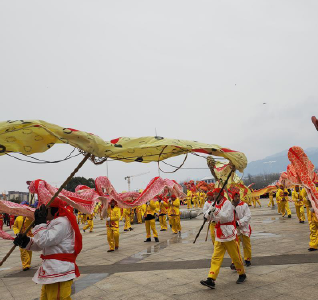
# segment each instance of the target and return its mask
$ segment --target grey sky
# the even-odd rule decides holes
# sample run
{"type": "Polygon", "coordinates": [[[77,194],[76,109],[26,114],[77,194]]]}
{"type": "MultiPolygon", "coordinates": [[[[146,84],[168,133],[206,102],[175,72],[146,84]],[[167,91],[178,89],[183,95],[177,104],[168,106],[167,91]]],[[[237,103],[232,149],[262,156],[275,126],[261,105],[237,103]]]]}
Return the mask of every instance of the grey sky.
{"type": "MultiPolygon", "coordinates": [[[[154,135],[156,129],[161,136],[202,141],[236,149],[244,152],[250,161],[281,151],[295,145],[305,148],[318,145],[317,133],[310,121],[311,115],[317,114],[318,42],[318,1],[254,1],[172,1],[131,1],[0,1],[0,78],[1,120],[14,119],[40,119],[66,127],[92,132],[107,140],[121,136],[141,136],[154,135]]],[[[76,159],[66,163],[42,166],[17,162],[7,157],[1,157],[1,173],[0,190],[25,190],[25,180],[41,178],[51,182],[61,183],[76,165],[76,159]]],[[[132,188],[144,187],[152,177],[158,175],[157,164],[128,164],[113,161],[109,166],[110,179],[118,190],[126,189],[125,176],[149,171],[152,173],[133,179],[132,188]]],[[[89,177],[95,177],[106,174],[106,165],[97,167],[88,162],[79,175],[89,177]]],[[[197,178],[209,175],[208,170],[198,171],[183,170],[167,177],[176,179],[197,178]]],[[[52,159],[64,157],[72,148],[57,145],[41,157],[52,159]]],[[[204,160],[193,157],[186,163],[186,167],[204,167],[204,160]]],[[[183,161],[180,156],[172,161],[176,163],[183,161]]]]}

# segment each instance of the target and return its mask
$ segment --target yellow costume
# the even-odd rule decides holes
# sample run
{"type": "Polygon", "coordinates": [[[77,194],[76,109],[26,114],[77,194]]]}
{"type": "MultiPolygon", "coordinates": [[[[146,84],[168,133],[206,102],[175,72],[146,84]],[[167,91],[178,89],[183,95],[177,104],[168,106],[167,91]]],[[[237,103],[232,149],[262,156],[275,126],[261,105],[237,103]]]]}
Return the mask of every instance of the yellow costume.
{"type": "Polygon", "coordinates": [[[203,208],[205,202],[206,194],[203,192],[201,192],[200,195],[200,203],[199,201],[200,205],[200,208],[203,208]]]}
{"type": "Polygon", "coordinates": [[[41,294],[40,300],[54,300],[56,299],[71,300],[71,288],[73,281],[74,280],[68,280],[70,281],[58,282],[51,284],[44,284],[42,285],[41,294]]]}
{"type": "Polygon", "coordinates": [[[106,222],[107,230],[107,239],[110,247],[110,251],[112,251],[119,248],[119,224],[120,214],[120,210],[117,206],[113,208],[109,207],[107,210],[107,215],[110,220],[106,222]]]}
{"type": "Polygon", "coordinates": [[[179,198],[174,199],[176,200],[171,200],[169,207],[169,211],[170,215],[172,229],[173,233],[176,233],[181,232],[180,213],[180,202],[179,198]]]}
{"type": "Polygon", "coordinates": [[[256,207],[257,202],[261,208],[261,204],[259,200],[259,196],[251,198],[253,199],[253,204],[255,209],[256,207]]]}
{"type": "Polygon", "coordinates": [[[167,230],[167,226],[166,217],[168,210],[169,205],[165,201],[161,201],[160,204],[159,216],[159,220],[161,227],[161,231],[163,231],[167,230]]]}
{"type": "Polygon", "coordinates": [[[87,216],[86,214],[87,225],[83,227],[83,229],[84,233],[86,229],[90,228],[90,232],[94,231],[93,230],[94,225],[93,220],[93,214],[88,214],[87,216]]]}
{"type": "Polygon", "coordinates": [[[137,206],[135,210],[136,212],[137,219],[137,223],[140,224],[142,223],[142,214],[143,216],[142,210],[142,206],[137,206]]]}
{"type": "Polygon", "coordinates": [[[187,207],[188,209],[192,208],[192,192],[193,191],[189,190],[187,192],[187,199],[186,197],[187,201],[187,207]]]}
{"type": "Polygon", "coordinates": [[[269,192],[269,200],[268,207],[272,207],[273,208],[275,206],[273,196],[274,198],[274,194],[271,190],[271,192],[269,192]]]}
{"type": "Polygon", "coordinates": [[[294,201],[296,212],[298,218],[300,223],[303,223],[305,219],[303,199],[302,200],[301,192],[299,191],[294,190],[292,193],[292,200],[294,201]]]}
{"type": "Polygon", "coordinates": [[[311,220],[309,226],[310,224],[310,240],[309,245],[310,249],[318,249],[318,219],[315,213],[310,210],[309,212],[310,214],[310,218],[311,220]]]}
{"type": "Polygon", "coordinates": [[[151,230],[156,241],[158,239],[158,235],[157,231],[155,227],[155,215],[157,207],[154,201],[152,199],[146,207],[145,219],[146,235],[147,240],[145,241],[149,241],[151,238],[151,230]]]}
{"type": "MultiPolygon", "coordinates": [[[[25,217],[19,216],[15,219],[14,223],[13,228],[12,228],[15,234],[18,234],[20,231],[22,232],[21,233],[25,232],[26,228],[30,225],[32,221],[26,217],[24,222],[23,223],[24,218],[25,217]],[[21,231],[21,227],[22,227],[22,231],[21,231]]],[[[28,270],[31,266],[32,255],[32,251],[29,251],[25,249],[20,248],[21,259],[23,270],[28,270]]],[[[31,237],[33,236],[31,231],[29,231],[27,235],[27,236],[31,237]]]]}
{"type": "Polygon", "coordinates": [[[123,215],[125,219],[124,231],[129,231],[131,227],[131,208],[124,208],[123,211],[123,215]]]}
{"type": "Polygon", "coordinates": [[[309,200],[307,198],[307,193],[305,188],[302,188],[301,192],[300,193],[301,196],[303,200],[303,203],[306,207],[307,217],[309,224],[311,220],[310,221],[311,216],[310,211],[309,200]]]}

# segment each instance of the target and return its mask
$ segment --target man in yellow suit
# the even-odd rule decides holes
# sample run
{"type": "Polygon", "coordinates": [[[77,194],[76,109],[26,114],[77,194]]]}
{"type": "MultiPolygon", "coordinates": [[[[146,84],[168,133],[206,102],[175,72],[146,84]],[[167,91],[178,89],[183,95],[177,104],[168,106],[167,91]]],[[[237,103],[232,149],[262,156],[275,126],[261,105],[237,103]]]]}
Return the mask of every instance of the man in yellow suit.
{"type": "Polygon", "coordinates": [[[142,212],[141,205],[136,207],[135,206],[135,210],[137,219],[137,223],[140,224],[142,223],[142,212]]]}
{"type": "Polygon", "coordinates": [[[178,197],[177,199],[175,195],[172,195],[169,202],[169,209],[171,221],[171,227],[174,234],[182,233],[181,232],[180,213],[180,201],[178,197]]]}
{"type": "Polygon", "coordinates": [[[270,207],[274,208],[275,207],[274,198],[273,200],[274,195],[273,191],[270,191],[269,194],[269,200],[268,207],[270,207]]]}
{"type": "Polygon", "coordinates": [[[289,194],[287,189],[282,185],[280,185],[280,187],[277,192],[276,195],[277,203],[279,200],[279,206],[280,214],[284,217],[287,211],[288,218],[291,218],[291,211],[289,207],[288,201],[288,196],[289,194]]]}
{"type": "Polygon", "coordinates": [[[162,197],[158,196],[159,204],[159,220],[161,227],[160,231],[166,231],[167,229],[167,224],[166,219],[169,205],[168,204],[166,201],[162,200],[162,197]]]}
{"type": "Polygon", "coordinates": [[[123,211],[123,215],[125,219],[124,231],[130,231],[134,229],[131,226],[131,219],[132,209],[130,208],[124,208],[123,211]]]}
{"type": "Polygon", "coordinates": [[[299,220],[299,223],[304,223],[305,217],[304,210],[304,206],[302,197],[300,192],[298,184],[297,186],[296,184],[295,189],[292,193],[292,199],[294,202],[297,216],[299,220]]]}
{"type": "Polygon", "coordinates": [[[239,277],[235,283],[240,284],[246,280],[246,276],[237,240],[237,233],[234,215],[234,208],[231,202],[224,197],[224,193],[219,187],[213,190],[215,200],[217,197],[217,202],[215,206],[211,205],[207,212],[205,214],[205,218],[209,219],[211,214],[216,223],[215,228],[215,237],[214,250],[211,262],[211,266],[207,280],[202,280],[199,282],[203,285],[213,289],[215,288],[215,282],[219,273],[225,253],[228,252],[235,266],[235,268],[239,275],[239,277]],[[217,196],[221,193],[220,197],[217,196]]]}
{"type": "Polygon", "coordinates": [[[87,225],[83,227],[83,229],[84,233],[86,229],[87,230],[89,228],[90,228],[90,232],[89,230],[90,234],[92,232],[94,227],[93,218],[93,214],[88,214],[86,215],[87,225]]]}
{"type": "MultiPolygon", "coordinates": [[[[29,226],[32,222],[31,220],[25,217],[19,216],[15,219],[15,221],[13,226],[13,230],[16,235],[20,233],[24,233],[25,231],[29,226]]],[[[21,259],[23,270],[24,271],[30,270],[32,257],[32,252],[22,248],[20,248],[21,259]]],[[[33,236],[31,230],[30,230],[27,235],[28,237],[32,237],[33,236]]]]}
{"type": "Polygon", "coordinates": [[[157,207],[154,200],[150,200],[148,204],[147,202],[145,216],[146,238],[147,239],[143,242],[151,242],[151,230],[152,230],[155,241],[155,242],[159,242],[158,235],[155,225],[155,215],[157,207]]]}
{"type": "Polygon", "coordinates": [[[315,213],[314,209],[313,209],[310,201],[308,201],[309,210],[310,218],[309,227],[310,225],[310,238],[309,247],[308,251],[317,251],[318,249],[318,219],[316,214],[315,213]]]}
{"type": "Polygon", "coordinates": [[[200,205],[200,208],[203,208],[205,202],[206,196],[206,195],[201,189],[200,194],[200,203],[199,201],[200,205]]]}
{"type": "Polygon", "coordinates": [[[188,209],[192,208],[192,192],[193,191],[189,190],[187,192],[187,199],[186,197],[187,201],[187,207],[188,209]]]}
{"type": "Polygon", "coordinates": [[[307,193],[305,188],[302,188],[300,192],[301,198],[302,196],[303,204],[305,205],[306,209],[308,223],[310,224],[311,213],[310,212],[309,200],[307,198],[307,193]]]}
{"type": "Polygon", "coordinates": [[[119,229],[120,209],[115,205],[117,204],[115,200],[110,201],[110,205],[107,210],[107,217],[106,221],[107,231],[107,238],[109,245],[110,249],[106,252],[113,252],[113,251],[118,249],[119,247],[119,229]]]}

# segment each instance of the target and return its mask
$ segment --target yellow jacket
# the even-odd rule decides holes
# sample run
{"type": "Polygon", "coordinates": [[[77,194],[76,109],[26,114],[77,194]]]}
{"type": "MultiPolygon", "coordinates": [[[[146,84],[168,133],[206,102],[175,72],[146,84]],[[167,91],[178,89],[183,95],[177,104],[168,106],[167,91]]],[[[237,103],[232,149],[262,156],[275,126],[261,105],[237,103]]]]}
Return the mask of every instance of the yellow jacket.
{"type": "Polygon", "coordinates": [[[176,198],[173,202],[169,204],[170,209],[169,210],[169,215],[174,215],[179,216],[180,212],[180,202],[179,198],[176,198]]]}
{"type": "Polygon", "coordinates": [[[112,228],[119,228],[119,224],[120,214],[120,208],[116,207],[113,208],[113,210],[110,206],[107,210],[107,217],[111,218],[109,219],[111,220],[106,222],[106,226],[112,228]]]}
{"type": "Polygon", "coordinates": [[[160,209],[160,205],[159,201],[157,201],[155,202],[156,206],[156,213],[159,213],[160,209]]]}
{"type": "Polygon", "coordinates": [[[277,201],[281,201],[285,200],[284,201],[288,200],[288,196],[284,196],[285,191],[286,192],[288,193],[288,190],[286,189],[283,190],[279,188],[277,191],[276,195],[276,199],[277,201]]]}
{"type": "Polygon", "coordinates": [[[295,189],[292,193],[292,199],[294,202],[296,206],[302,206],[303,204],[302,195],[301,197],[301,192],[296,192],[295,189]]]}
{"type": "Polygon", "coordinates": [[[154,200],[150,200],[149,204],[147,205],[146,206],[146,210],[145,215],[154,215],[156,212],[157,207],[155,202],[154,200]]]}
{"type": "Polygon", "coordinates": [[[124,208],[123,211],[123,215],[126,219],[126,217],[130,217],[132,212],[131,208],[124,208]]]}
{"type": "MultiPolygon", "coordinates": [[[[20,230],[22,234],[25,231],[32,222],[31,220],[25,217],[25,219],[24,224],[23,221],[24,217],[22,216],[18,216],[15,220],[13,227],[13,230],[15,234],[18,234],[20,232],[20,230]],[[23,225],[22,232],[21,230],[21,229],[23,223],[23,225]]],[[[27,235],[27,236],[31,237],[33,236],[31,230],[30,230],[27,235]]]]}
{"type": "Polygon", "coordinates": [[[302,188],[300,192],[301,197],[302,196],[303,203],[307,208],[309,205],[307,198],[307,193],[305,188],[302,188]]]}
{"type": "Polygon", "coordinates": [[[167,214],[169,206],[169,204],[163,201],[161,201],[160,206],[159,214],[167,214]]]}
{"type": "Polygon", "coordinates": [[[273,199],[274,194],[271,190],[271,192],[269,192],[269,198],[272,199],[273,199]]]}

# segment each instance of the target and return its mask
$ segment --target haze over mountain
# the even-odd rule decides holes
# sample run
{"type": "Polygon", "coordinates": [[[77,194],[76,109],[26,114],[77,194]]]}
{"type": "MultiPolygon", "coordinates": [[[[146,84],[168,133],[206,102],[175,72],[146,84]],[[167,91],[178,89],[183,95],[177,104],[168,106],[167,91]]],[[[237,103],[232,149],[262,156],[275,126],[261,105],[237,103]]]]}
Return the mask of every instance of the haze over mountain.
{"type": "MultiPolygon", "coordinates": [[[[279,173],[285,171],[287,167],[290,162],[287,157],[288,149],[270,156],[268,156],[263,159],[250,162],[244,172],[244,175],[247,176],[248,174],[255,175],[262,174],[279,173]]],[[[318,166],[318,148],[312,147],[305,149],[305,153],[307,154],[309,158],[315,166],[318,166]]]]}

